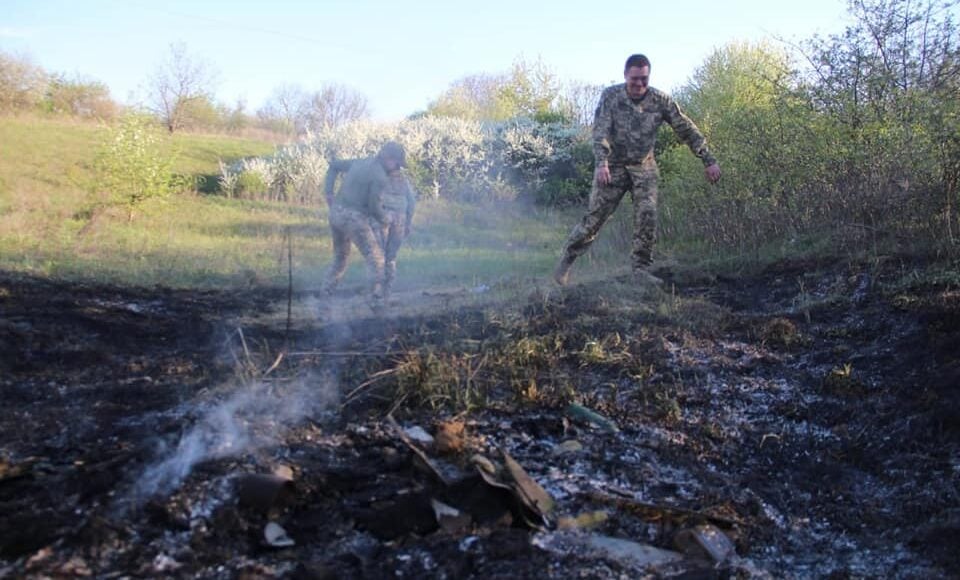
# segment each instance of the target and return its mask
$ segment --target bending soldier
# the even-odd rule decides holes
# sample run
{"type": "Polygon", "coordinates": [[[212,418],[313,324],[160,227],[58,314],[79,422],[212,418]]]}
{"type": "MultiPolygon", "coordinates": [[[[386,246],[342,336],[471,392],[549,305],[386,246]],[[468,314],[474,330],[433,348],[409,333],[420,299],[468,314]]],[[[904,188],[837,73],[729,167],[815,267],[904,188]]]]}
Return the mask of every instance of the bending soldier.
{"type": "Polygon", "coordinates": [[[362,159],[332,161],[325,179],[325,195],[330,211],[329,219],[333,243],[334,259],[327,276],[324,289],[328,294],[335,289],[344,275],[352,244],[357,246],[366,263],[370,284],[371,306],[378,312],[384,304],[385,259],[382,245],[377,236],[388,223],[388,217],[383,206],[383,197],[390,184],[388,173],[405,166],[405,154],[402,146],[394,142],[387,142],[376,156],[362,159]],[[340,173],[345,173],[338,193],[334,195],[336,181],[340,173]]]}

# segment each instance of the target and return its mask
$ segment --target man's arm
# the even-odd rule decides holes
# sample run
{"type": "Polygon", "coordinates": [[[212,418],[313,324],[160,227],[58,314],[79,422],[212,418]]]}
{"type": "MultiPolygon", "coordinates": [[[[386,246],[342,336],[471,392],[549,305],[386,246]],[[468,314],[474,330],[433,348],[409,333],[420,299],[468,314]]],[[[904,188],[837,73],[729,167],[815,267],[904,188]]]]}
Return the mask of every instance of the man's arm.
{"type": "Polygon", "coordinates": [[[370,181],[367,197],[367,212],[370,217],[382,224],[386,223],[387,219],[383,206],[383,193],[389,185],[387,176],[383,174],[381,175],[374,175],[370,181]]]}
{"type": "Polygon", "coordinates": [[[720,169],[716,159],[709,150],[705,138],[693,121],[682,112],[679,106],[672,98],[668,98],[666,105],[665,119],[675,132],[680,140],[686,144],[690,149],[704,164],[706,177],[712,184],[720,179],[720,169]]]}
{"type": "Polygon", "coordinates": [[[595,171],[595,179],[602,185],[609,183],[610,177],[608,161],[611,151],[610,139],[613,132],[613,116],[612,105],[609,91],[603,91],[595,113],[592,131],[594,153],[596,166],[595,171]]]}
{"type": "Polygon", "coordinates": [[[332,206],[335,190],[336,179],[340,173],[348,171],[354,160],[334,160],[330,162],[325,178],[324,187],[324,196],[327,202],[328,206],[332,206]]]}
{"type": "Polygon", "coordinates": [[[408,236],[412,227],[412,222],[415,211],[417,200],[417,196],[409,179],[404,174],[403,178],[406,189],[406,201],[407,199],[406,211],[405,228],[404,235],[408,236]]]}

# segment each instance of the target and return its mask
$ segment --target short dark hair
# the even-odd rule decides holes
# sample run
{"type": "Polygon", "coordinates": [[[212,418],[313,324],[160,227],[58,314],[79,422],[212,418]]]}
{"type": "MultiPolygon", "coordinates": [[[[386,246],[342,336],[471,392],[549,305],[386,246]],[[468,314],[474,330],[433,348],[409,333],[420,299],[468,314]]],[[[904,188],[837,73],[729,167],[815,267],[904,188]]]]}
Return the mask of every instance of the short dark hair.
{"type": "Polygon", "coordinates": [[[651,67],[651,64],[649,60],[645,55],[641,54],[632,54],[626,61],[624,69],[625,74],[631,67],[637,67],[641,68],[645,66],[647,67],[651,67]]]}

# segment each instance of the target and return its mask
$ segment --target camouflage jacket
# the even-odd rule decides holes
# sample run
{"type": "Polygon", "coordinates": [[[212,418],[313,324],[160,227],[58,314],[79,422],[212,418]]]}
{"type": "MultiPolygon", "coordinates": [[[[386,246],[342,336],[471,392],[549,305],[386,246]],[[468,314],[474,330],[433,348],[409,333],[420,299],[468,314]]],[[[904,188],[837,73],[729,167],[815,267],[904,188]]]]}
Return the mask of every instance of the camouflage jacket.
{"type": "Polygon", "coordinates": [[[408,223],[412,220],[416,204],[416,196],[413,188],[405,172],[401,170],[388,175],[390,183],[383,195],[383,206],[385,210],[396,212],[405,216],[408,223]]]}
{"type": "Polygon", "coordinates": [[[705,138],[696,126],[681,110],[672,97],[651,86],[637,103],[628,96],[625,84],[619,84],[604,89],[595,114],[593,130],[594,153],[598,165],[605,161],[612,165],[630,165],[639,164],[653,152],[658,127],[665,122],[670,125],[677,135],[707,167],[717,162],[706,146],[705,138]]]}
{"type": "Polygon", "coordinates": [[[325,196],[329,204],[356,210],[381,223],[386,221],[383,204],[384,191],[389,187],[390,181],[385,169],[377,157],[349,160],[335,160],[331,162],[325,179],[325,196]],[[337,177],[340,173],[345,173],[338,193],[333,195],[337,177]]]}

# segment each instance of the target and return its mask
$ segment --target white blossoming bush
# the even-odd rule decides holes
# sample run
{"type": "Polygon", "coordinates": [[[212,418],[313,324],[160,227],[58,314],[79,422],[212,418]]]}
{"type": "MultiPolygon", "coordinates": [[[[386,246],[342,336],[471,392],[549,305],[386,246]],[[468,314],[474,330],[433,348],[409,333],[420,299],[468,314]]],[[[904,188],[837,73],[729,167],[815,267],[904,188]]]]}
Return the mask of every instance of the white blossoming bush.
{"type": "Polygon", "coordinates": [[[419,186],[432,197],[474,198],[488,189],[495,160],[491,154],[492,131],[477,121],[446,117],[424,117],[402,122],[397,129],[398,139],[405,147],[412,159],[413,173],[419,186]]]}
{"type": "Polygon", "coordinates": [[[544,124],[525,119],[493,124],[451,117],[421,117],[395,123],[355,122],[336,127],[325,128],[310,134],[302,142],[281,148],[270,158],[249,159],[229,167],[221,166],[220,188],[226,195],[251,196],[250,182],[259,181],[262,191],[255,195],[260,198],[308,204],[320,203],[325,174],[331,159],[357,158],[375,155],[383,143],[392,140],[402,143],[407,153],[408,171],[421,194],[429,197],[479,201],[509,201],[524,193],[536,194],[559,175],[574,176],[581,168],[572,161],[576,156],[574,150],[584,138],[578,129],[558,124],[544,124]]]}
{"type": "Polygon", "coordinates": [[[552,205],[559,205],[579,201],[588,196],[592,171],[592,152],[589,135],[583,128],[562,123],[542,123],[529,119],[518,118],[501,124],[498,128],[496,143],[501,166],[507,169],[509,180],[522,185],[524,193],[532,196],[536,201],[552,205]]]}

